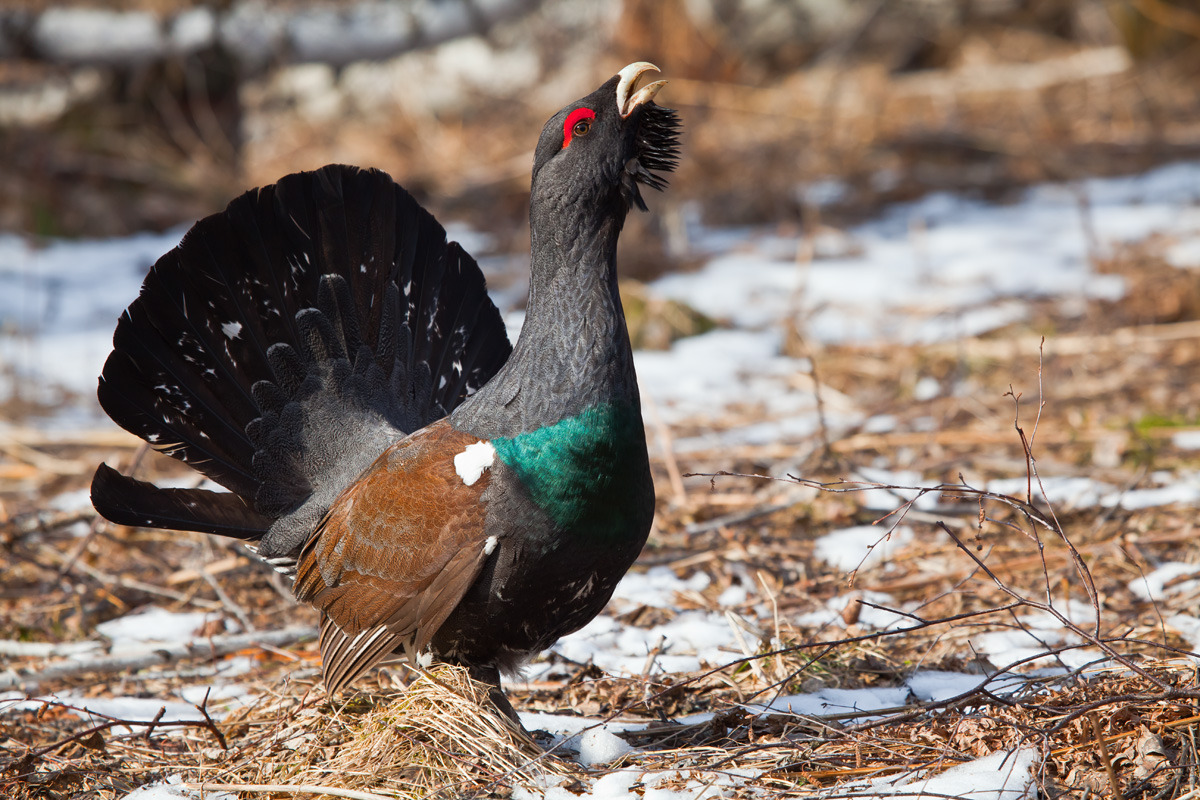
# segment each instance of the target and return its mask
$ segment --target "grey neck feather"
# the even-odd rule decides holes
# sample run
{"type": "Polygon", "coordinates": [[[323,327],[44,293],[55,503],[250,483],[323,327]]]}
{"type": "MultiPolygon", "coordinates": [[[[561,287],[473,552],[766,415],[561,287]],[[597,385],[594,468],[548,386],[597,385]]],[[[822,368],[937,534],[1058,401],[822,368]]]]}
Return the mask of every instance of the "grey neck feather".
{"type": "Polygon", "coordinates": [[[508,437],[537,429],[575,415],[599,401],[627,401],[637,408],[638,393],[630,343],[618,290],[616,274],[616,245],[626,210],[618,199],[605,211],[592,204],[541,199],[535,188],[531,213],[532,256],[530,289],[525,323],[511,358],[496,376],[450,415],[453,426],[483,438],[508,437]]]}

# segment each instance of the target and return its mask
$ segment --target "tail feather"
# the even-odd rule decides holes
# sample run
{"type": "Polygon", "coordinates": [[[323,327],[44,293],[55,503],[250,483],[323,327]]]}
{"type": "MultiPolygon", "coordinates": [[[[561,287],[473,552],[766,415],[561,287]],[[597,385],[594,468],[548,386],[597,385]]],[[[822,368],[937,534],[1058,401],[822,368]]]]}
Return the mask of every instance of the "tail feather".
{"type": "Polygon", "coordinates": [[[300,173],[239,197],[222,213],[202,220],[149,272],[140,294],[119,322],[99,388],[100,403],[117,423],[231,490],[255,517],[229,523],[241,508],[228,498],[177,494],[101,471],[94,481],[97,510],[109,518],[149,520],[135,523],[214,532],[263,530],[263,520],[278,520],[260,548],[264,555],[285,555],[306,541],[312,521],[391,442],[444,416],[494,375],[512,352],[499,313],[489,299],[480,268],[408,194],[383,173],[332,165],[312,173],[300,173]]]}
{"type": "Polygon", "coordinates": [[[227,488],[244,496],[252,496],[258,482],[248,464],[253,457],[253,447],[227,424],[224,410],[202,402],[198,397],[204,394],[202,382],[188,398],[170,391],[170,387],[181,385],[181,375],[152,368],[154,354],[140,343],[130,343],[107,359],[98,389],[99,402],[122,427],[146,440],[158,450],[191,465],[227,488]],[[220,429],[232,435],[200,435],[199,431],[220,429]]]}
{"type": "Polygon", "coordinates": [[[98,508],[103,506],[107,518],[119,524],[189,530],[249,540],[259,539],[273,520],[258,513],[243,499],[236,494],[199,489],[165,489],[123,475],[102,463],[93,477],[91,492],[93,501],[98,508]]]}
{"type": "MultiPolygon", "coordinates": [[[[443,291],[436,308],[437,326],[446,338],[448,346],[442,349],[439,360],[433,365],[432,374],[440,376],[446,382],[436,388],[435,392],[449,399],[461,395],[466,386],[479,379],[469,373],[468,368],[485,348],[494,347],[495,341],[477,337],[472,338],[470,334],[480,322],[479,317],[481,306],[486,297],[486,288],[461,280],[452,280],[443,282],[443,291]]],[[[452,263],[450,274],[457,277],[462,267],[460,263],[452,263]]],[[[457,258],[465,255],[454,245],[450,254],[457,258]]]]}
{"type": "Polygon", "coordinates": [[[369,213],[364,216],[364,222],[359,234],[361,238],[352,242],[351,248],[360,248],[368,254],[367,260],[358,265],[360,280],[351,282],[354,308],[376,310],[363,319],[362,340],[375,348],[378,362],[390,374],[396,353],[387,350],[395,345],[383,332],[382,325],[385,313],[395,317],[399,312],[399,306],[389,306],[385,300],[389,287],[402,285],[397,282],[396,254],[401,237],[416,236],[416,231],[401,233],[403,222],[398,210],[396,193],[381,192],[371,196],[369,213]],[[393,254],[391,263],[383,265],[371,260],[376,252],[393,254]]]}

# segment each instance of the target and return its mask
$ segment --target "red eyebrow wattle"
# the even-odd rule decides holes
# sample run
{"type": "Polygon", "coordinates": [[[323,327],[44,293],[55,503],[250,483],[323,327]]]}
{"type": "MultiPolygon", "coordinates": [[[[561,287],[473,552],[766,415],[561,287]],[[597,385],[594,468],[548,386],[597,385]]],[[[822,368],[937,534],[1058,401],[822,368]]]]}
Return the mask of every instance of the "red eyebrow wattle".
{"type": "Polygon", "coordinates": [[[592,109],[584,107],[572,111],[567,117],[564,124],[564,138],[562,147],[565,149],[570,144],[572,137],[572,132],[575,124],[582,119],[594,119],[596,115],[592,109]]]}

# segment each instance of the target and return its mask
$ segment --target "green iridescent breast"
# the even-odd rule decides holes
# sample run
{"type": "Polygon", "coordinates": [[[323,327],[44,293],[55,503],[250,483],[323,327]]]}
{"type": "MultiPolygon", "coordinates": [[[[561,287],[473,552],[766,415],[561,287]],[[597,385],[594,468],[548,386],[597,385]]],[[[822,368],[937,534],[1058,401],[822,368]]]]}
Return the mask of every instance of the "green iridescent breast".
{"type": "Polygon", "coordinates": [[[644,536],[649,524],[647,508],[652,515],[652,486],[648,467],[643,426],[639,411],[625,403],[607,403],[590,407],[578,415],[512,438],[497,438],[491,442],[499,458],[516,474],[534,501],[561,529],[603,539],[644,536]]]}

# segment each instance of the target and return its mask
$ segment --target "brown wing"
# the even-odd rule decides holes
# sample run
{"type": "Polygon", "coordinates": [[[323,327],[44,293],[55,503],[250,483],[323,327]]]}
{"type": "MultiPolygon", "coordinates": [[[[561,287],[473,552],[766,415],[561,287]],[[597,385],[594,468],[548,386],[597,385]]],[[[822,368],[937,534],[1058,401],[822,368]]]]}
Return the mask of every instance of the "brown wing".
{"type": "Polygon", "coordinates": [[[389,447],[363,475],[338,498],[300,555],[294,591],[298,599],[315,605],[326,616],[320,637],[326,689],[334,694],[387,655],[402,647],[414,653],[423,649],[478,576],[486,556],[485,509],[480,499],[491,478],[488,470],[469,487],[456,472],[453,457],[478,440],[454,430],[444,419],[389,447]]]}

